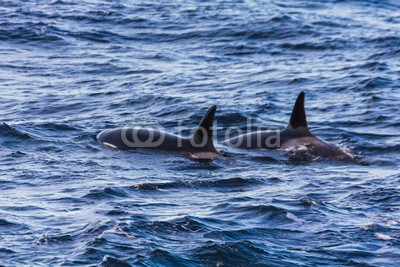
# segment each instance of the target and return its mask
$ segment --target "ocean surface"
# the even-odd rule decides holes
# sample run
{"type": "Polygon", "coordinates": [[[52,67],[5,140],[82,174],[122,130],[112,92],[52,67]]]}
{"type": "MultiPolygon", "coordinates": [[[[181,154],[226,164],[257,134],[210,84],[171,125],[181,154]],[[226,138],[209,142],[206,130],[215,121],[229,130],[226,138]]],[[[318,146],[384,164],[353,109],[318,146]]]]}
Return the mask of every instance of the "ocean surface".
{"type": "Polygon", "coordinates": [[[335,1],[253,0],[223,1],[177,0],[111,1],[89,0],[21,1],[1,0],[0,8],[0,266],[245,266],[400,266],[400,2],[395,0],[335,1]],[[104,129],[134,124],[158,124],[170,132],[188,135],[211,105],[218,105],[216,119],[220,128],[239,127],[246,132],[248,120],[255,127],[286,127],[295,99],[300,91],[306,91],[306,109],[310,128],[315,135],[350,152],[360,159],[361,165],[323,160],[296,160],[276,151],[234,151],[221,144],[225,138],[223,129],[217,132],[217,148],[227,156],[210,162],[193,161],[185,154],[136,150],[127,152],[110,150],[97,142],[95,135],[104,129]]]}

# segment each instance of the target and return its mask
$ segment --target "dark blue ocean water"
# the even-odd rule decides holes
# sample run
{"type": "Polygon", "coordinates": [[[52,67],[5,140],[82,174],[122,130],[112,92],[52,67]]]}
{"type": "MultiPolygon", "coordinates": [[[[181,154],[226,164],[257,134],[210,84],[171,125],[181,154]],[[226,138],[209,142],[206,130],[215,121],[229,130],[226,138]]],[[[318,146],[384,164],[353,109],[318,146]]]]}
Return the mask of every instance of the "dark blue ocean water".
{"type": "MultiPolygon", "coordinates": [[[[400,259],[400,3],[396,1],[312,1],[276,0],[210,1],[190,0],[102,1],[98,0],[18,1],[1,0],[0,8],[0,266],[374,266],[398,266],[400,259]],[[261,151],[232,152],[221,144],[217,147],[228,156],[211,162],[196,162],[184,155],[141,150],[126,152],[108,150],[95,140],[96,134],[104,129],[134,123],[158,123],[168,131],[188,134],[211,104],[218,105],[217,118],[219,127],[239,126],[245,129],[249,119],[255,127],[264,126],[286,127],[296,95],[303,89],[306,93],[306,106],[310,128],[314,134],[357,155],[363,163],[359,165],[322,161],[293,161],[275,152],[261,151]]],[[[224,140],[223,132],[219,132],[218,143],[224,140]]]]}

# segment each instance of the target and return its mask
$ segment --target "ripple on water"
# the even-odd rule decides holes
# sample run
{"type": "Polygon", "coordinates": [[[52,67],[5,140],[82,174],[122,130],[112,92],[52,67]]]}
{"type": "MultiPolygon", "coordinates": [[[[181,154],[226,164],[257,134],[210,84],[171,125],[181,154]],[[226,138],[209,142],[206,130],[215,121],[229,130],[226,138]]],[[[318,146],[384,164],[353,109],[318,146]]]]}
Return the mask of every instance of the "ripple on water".
{"type": "Polygon", "coordinates": [[[395,267],[400,256],[398,173],[399,152],[398,77],[400,47],[398,9],[397,1],[199,1],[74,1],[66,0],[42,1],[3,1],[0,5],[0,110],[2,114],[0,125],[0,264],[8,267],[31,265],[56,266],[384,266],[395,267]],[[238,126],[244,132],[273,126],[286,127],[296,94],[304,90],[307,94],[306,108],[310,128],[317,136],[359,156],[363,164],[353,165],[317,160],[307,155],[299,159],[274,151],[231,150],[222,144],[226,128],[238,126]],[[100,130],[132,124],[159,124],[171,132],[188,136],[210,105],[218,105],[217,125],[225,128],[216,134],[218,147],[227,157],[210,162],[191,161],[186,155],[139,150],[129,151],[111,151],[94,139],[100,130]]]}

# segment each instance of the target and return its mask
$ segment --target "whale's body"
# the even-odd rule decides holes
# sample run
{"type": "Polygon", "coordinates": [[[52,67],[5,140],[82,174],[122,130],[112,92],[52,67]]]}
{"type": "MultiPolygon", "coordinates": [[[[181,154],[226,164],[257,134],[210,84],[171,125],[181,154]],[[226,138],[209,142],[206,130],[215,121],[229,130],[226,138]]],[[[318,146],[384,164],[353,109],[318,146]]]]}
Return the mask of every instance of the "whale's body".
{"type": "Polygon", "coordinates": [[[191,137],[187,138],[166,132],[158,129],[146,127],[127,127],[104,130],[97,135],[98,141],[108,147],[113,149],[126,150],[141,148],[166,151],[183,152],[189,153],[192,158],[203,159],[211,159],[221,157],[221,154],[215,149],[212,138],[212,128],[214,116],[216,110],[215,106],[211,107],[203,118],[191,137]]]}
{"type": "Polygon", "coordinates": [[[282,149],[290,153],[305,152],[315,157],[324,158],[331,158],[355,163],[359,162],[354,157],[335,146],[334,146],[323,141],[312,134],[308,128],[304,106],[304,99],[305,95],[302,91],[298,97],[294,106],[289,124],[284,130],[276,131],[258,131],[236,136],[225,141],[224,144],[229,146],[246,149],[254,149],[258,148],[269,149],[282,149]]]}

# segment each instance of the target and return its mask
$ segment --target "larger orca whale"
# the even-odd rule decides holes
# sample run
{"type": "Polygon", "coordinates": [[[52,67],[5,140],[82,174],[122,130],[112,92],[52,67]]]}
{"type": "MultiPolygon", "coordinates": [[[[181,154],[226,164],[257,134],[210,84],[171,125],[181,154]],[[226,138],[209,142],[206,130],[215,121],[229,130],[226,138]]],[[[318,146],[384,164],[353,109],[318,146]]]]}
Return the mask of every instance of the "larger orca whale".
{"type": "Polygon", "coordinates": [[[140,126],[132,127],[125,127],[105,130],[99,133],[97,136],[98,141],[108,147],[113,149],[126,150],[141,148],[169,151],[184,152],[189,153],[190,156],[195,159],[214,159],[222,156],[215,148],[213,142],[213,132],[212,128],[216,106],[212,106],[204,116],[191,137],[187,138],[166,132],[162,130],[154,128],[140,126]]]}
{"type": "Polygon", "coordinates": [[[315,158],[330,158],[347,161],[347,162],[358,163],[358,160],[351,155],[334,146],[327,143],[318,138],[311,133],[308,127],[304,105],[305,92],[301,92],[298,97],[293,108],[289,124],[284,130],[270,131],[257,131],[237,136],[229,139],[224,142],[224,144],[233,147],[252,149],[256,148],[273,149],[282,149],[291,154],[305,154],[310,155],[315,158]]]}

